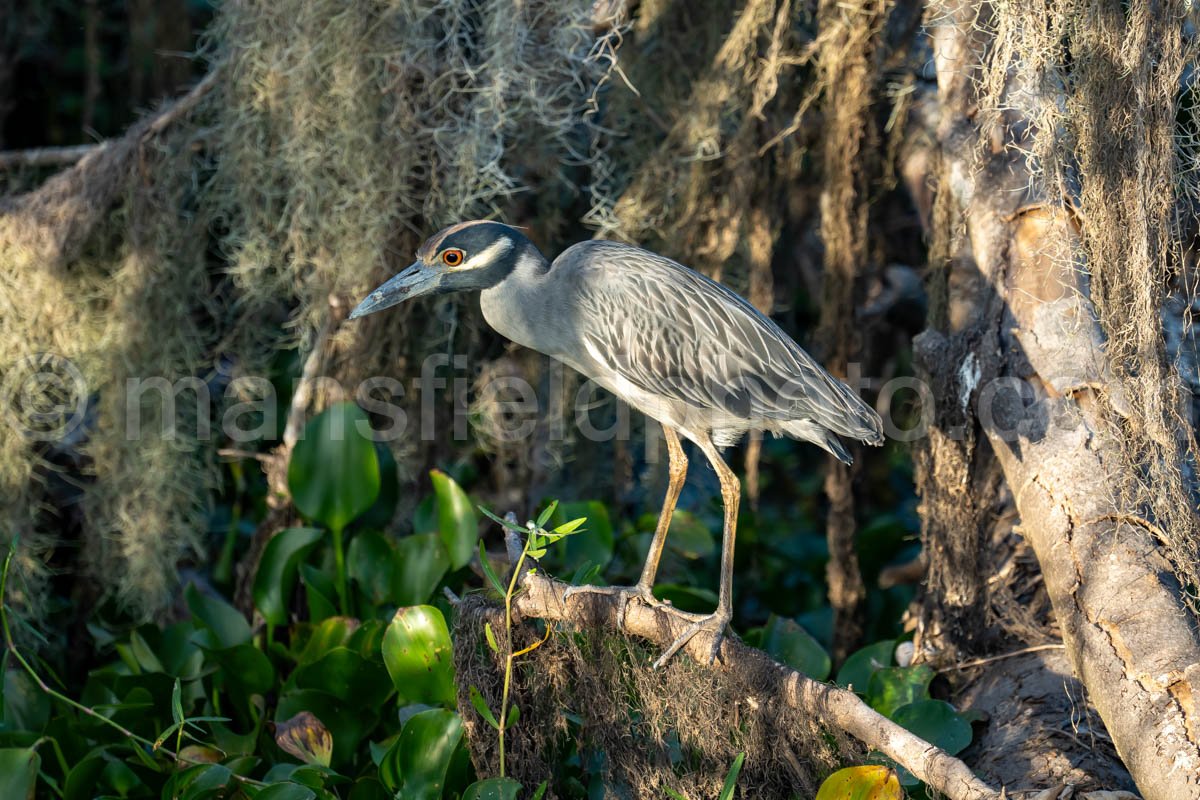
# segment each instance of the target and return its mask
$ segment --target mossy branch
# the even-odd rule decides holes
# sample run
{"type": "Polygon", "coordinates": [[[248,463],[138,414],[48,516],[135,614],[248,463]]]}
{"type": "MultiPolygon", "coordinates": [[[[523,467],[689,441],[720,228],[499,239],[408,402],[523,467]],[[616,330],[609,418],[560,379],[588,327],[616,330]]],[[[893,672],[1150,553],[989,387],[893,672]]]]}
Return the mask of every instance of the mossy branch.
{"type": "MultiPolygon", "coordinates": [[[[719,661],[710,668],[739,673],[765,694],[779,698],[785,705],[819,715],[823,721],[844,731],[896,761],[929,786],[953,800],[997,800],[1002,795],[977,777],[962,761],[903,728],[870,708],[853,692],[809,679],[800,673],[780,665],[764,653],[727,637],[721,645],[719,661]]],[[[602,626],[617,630],[620,598],[597,594],[577,595],[568,603],[562,597],[570,585],[527,569],[517,577],[522,590],[515,599],[512,612],[519,617],[568,622],[582,628],[602,626]]],[[[631,601],[626,609],[624,632],[667,646],[690,624],[666,610],[631,601]]],[[[698,663],[706,663],[712,635],[701,631],[683,649],[698,663]]],[[[511,563],[518,563],[522,548],[519,536],[509,530],[506,541],[511,563]]]]}

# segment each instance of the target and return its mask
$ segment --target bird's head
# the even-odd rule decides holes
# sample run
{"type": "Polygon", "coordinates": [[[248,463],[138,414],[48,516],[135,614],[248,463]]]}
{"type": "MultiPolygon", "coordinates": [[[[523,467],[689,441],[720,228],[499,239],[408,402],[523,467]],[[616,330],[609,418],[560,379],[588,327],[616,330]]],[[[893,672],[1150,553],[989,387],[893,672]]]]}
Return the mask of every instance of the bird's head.
{"type": "Polygon", "coordinates": [[[448,227],[430,238],[417,250],[417,261],[372,291],[350,314],[351,320],[423,295],[486,289],[496,285],[506,278],[525,254],[537,252],[532,243],[516,228],[492,221],[470,221],[448,227]]]}

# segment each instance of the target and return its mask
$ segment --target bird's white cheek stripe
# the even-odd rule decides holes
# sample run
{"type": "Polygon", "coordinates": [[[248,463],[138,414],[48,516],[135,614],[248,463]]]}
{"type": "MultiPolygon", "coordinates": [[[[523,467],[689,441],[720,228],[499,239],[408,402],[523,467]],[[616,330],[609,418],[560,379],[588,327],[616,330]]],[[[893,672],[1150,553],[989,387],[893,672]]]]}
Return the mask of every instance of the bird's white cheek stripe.
{"type": "Polygon", "coordinates": [[[486,248],[470,258],[456,270],[470,270],[482,268],[490,264],[510,250],[513,245],[510,240],[501,238],[486,248]]]}

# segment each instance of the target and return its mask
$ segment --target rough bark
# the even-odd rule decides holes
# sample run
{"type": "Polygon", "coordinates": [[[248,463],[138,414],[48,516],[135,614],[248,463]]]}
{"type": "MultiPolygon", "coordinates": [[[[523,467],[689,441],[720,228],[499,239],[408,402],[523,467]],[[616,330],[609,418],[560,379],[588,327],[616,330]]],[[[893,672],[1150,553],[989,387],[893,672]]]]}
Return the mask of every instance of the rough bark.
{"type": "MultiPolygon", "coordinates": [[[[1117,457],[1118,442],[1097,409],[1095,392],[1106,383],[1101,338],[1083,275],[1076,262],[1075,231],[1068,213],[1038,189],[1026,151],[1018,147],[980,148],[979,142],[1020,142],[1025,130],[1022,103],[1055,101],[1020,85],[997,129],[980,129],[971,65],[983,63],[988,42],[978,22],[988,7],[956,7],[938,16],[933,36],[941,114],[936,133],[943,161],[940,191],[952,199],[980,278],[976,303],[981,322],[976,347],[958,362],[962,404],[971,405],[1013,493],[1024,533],[1034,548],[1065,641],[1067,657],[1104,722],[1116,748],[1146,800],[1200,797],[1200,642],[1177,581],[1156,546],[1153,524],[1117,503],[1126,462],[1117,457]]],[[[929,363],[952,355],[948,340],[929,330],[916,341],[918,357],[929,363]]]]}

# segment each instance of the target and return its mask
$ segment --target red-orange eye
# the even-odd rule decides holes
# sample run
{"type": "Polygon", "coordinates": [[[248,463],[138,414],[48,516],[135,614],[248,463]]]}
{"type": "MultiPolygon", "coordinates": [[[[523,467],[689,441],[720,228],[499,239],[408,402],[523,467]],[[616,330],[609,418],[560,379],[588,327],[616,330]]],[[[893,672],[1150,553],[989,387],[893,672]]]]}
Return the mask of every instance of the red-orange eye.
{"type": "Polygon", "coordinates": [[[447,249],[442,254],[442,260],[445,265],[451,267],[456,267],[461,265],[464,260],[464,252],[458,249],[447,249]]]}

